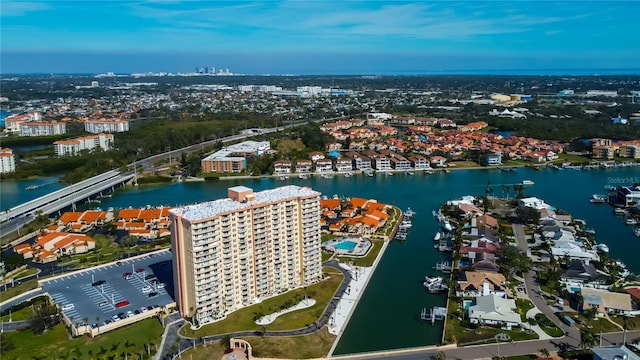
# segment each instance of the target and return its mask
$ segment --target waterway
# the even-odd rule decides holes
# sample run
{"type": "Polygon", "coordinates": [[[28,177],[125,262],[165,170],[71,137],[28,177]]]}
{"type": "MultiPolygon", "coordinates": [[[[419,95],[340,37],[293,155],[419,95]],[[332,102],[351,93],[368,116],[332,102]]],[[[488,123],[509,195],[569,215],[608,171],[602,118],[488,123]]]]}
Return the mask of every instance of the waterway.
{"type": "MultiPolygon", "coordinates": [[[[114,208],[166,205],[175,206],[226,197],[226,188],[238,185],[248,186],[256,191],[289,184],[309,186],[330,197],[336,194],[345,196],[371,198],[406,209],[410,207],[417,212],[406,242],[392,242],[380,262],[336,349],[335,354],[355,353],[438,344],[441,339],[442,323],[431,324],[420,320],[420,309],[445,304],[445,296],[427,294],[420,282],[425,275],[434,274],[433,265],[446,258],[433,248],[433,238],[438,226],[430,213],[445,201],[467,195],[482,195],[490,182],[494,196],[505,196],[502,185],[512,185],[529,179],[535,184],[525,187],[525,194],[542,198],[552,205],[586,221],[588,226],[596,230],[597,241],[607,243],[611,249],[610,256],[626,263],[631,271],[640,274],[640,264],[637,260],[640,242],[632,233],[632,228],[624,224],[624,219],[615,217],[610,206],[603,204],[592,204],[588,201],[592,194],[606,192],[605,185],[615,186],[640,181],[640,168],[627,168],[588,170],[536,170],[521,168],[513,172],[505,172],[498,170],[455,170],[448,173],[379,175],[372,177],[357,175],[347,178],[338,176],[328,179],[316,177],[306,180],[293,177],[284,181],[270,178],[208,182],[182,182],[169,185],[128,187],[115,193],[112,198],[103,199],[100,206],[114,208]]],[[[2,183],[2,197],[6,193],[2,183]]]]}

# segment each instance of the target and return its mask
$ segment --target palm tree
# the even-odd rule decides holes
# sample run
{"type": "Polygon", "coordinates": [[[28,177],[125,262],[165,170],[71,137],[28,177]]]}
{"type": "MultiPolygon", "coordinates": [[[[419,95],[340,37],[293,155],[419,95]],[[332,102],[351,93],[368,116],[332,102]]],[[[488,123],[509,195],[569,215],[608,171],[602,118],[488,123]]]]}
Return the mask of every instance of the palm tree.
{"type": "Polygon", "coordinates": [[[433,355],[432,358],[434,360],[444,360],[446,359],[446,355],[443,351],[439,351],[433,355]]]}
{"type": "Polygon", "coordinates": [[[623,323],[623,344],[626,344],[626,336],[627,330],[631,329],[635,329],[636,324],[635,323],[630,317],[625,314],[622,315],[623,323]]]}
{"type": "Polygon", "coordinates": [[[591,307],[590,307],[586,310],[586,314],[588,318],[588,324],[591,325],[593,319],[594,319],[598,312],[597,308],[591,307]]]}
{"type": "Polygon", "coordinates": [[[593,332],[585,328],[584,328],[580,330],[580,343],[579,345],[584,349],[593,347],[596,343],[596,338],[593,332]]]}
{"type": "Polygon", "coordinates": [[[98,332],[99,335],[99,328],[100,320],[100,316],[96,316],[96,321],[98,332]]]}
{"type": "Polygon", "coordinates": [[[550,353],[548,349],[544,348],[539,348],[538,351],[542,356],[543,357],[548,358],[550,355],[550,353]]]}

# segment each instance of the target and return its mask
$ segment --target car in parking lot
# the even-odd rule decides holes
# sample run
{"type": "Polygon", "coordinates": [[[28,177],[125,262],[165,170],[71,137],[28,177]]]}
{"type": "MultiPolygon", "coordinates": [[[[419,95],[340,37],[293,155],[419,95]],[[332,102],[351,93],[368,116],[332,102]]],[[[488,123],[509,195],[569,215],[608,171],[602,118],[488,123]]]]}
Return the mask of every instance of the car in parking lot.
{"type": "Polygon", "coordinates": [[[104,321],[104,325],[107,325],[114,322],[114,320],[110,319],[108,319],[104,321]]]}
{"type": "Polygon", "coordinates": [[[158,283],[157,286],[158,289],[163,289],[165,286],[165,284],[163,283],[158,283]]]}
{"type": "Polygon", "coordinates": [[[117,314],[115,316],[114,314],[111,318],[112,321],[116,321],[120,319],[119,318],[117,314]]]}
{"type": "Polygon", "coordinates": [[[148,297],[151,298],[156,296],[159,294],[156,292],[152,292],[148,294],[148,297]]]}
{"type": "Polygon", "coordinates": [[[106,283],[106,280],[100,280],[93,282],[91,285],[95,287],[96,286],[102,285],[106,283]]]}
{"type": "Polygon", "coordinates": [[[103,301],[99,304],[99,308],[100,307],[108,306],[109,304],[109,302],[107,301],[103,301]]]}
{"type": "Polygon", "coordinates": [[[122,313],[118,313],[117,315],[119,319],[125,319],[126,317],[125,313],[121,312],[122,313]]]}
{"type": "Polygon", "coordinates": [[[134,312],[134,314],[136,314],[137,315],[142,313],[142,311],[138,309],[137,308],[134,312]]]}
{"type": "Polygon", "coordinates": [[[142,312],[146,312],[147,310],[147,308],[145,307],[141,307],[140,310],[142,312]]]}
{"type": "Polygon", "coordinates": [[[132,275],[132,273],[130,272],[126,272],[121,275],[126,279],[129,279],[132,275]]]}
{"type": "Polygon", "coordinates": [[[130,317],[134,315],[134,314],[133,312],[129,310],[129,312],[128,310],[126,314],[128,318],[129,317],[130,317]]]}
{"type": "Polygon", "coordinates": [[[116,263],[117,266],[121,266],[124,264],[120,261],[119,261],[117,262],[116,263]]]}
{"type": "Polygon", "coordinates": [[[121,301],[117,303],[116,302],[116,307],[118,308],[123,307],[129,305],[130,302],[127,300],[123,300],[121,301]]]}
{"type": "Polygon", "coordinates": [[[138,273],[142,272],[145,270],[142,268],[137,268],[135,271],[138,273]]]}
{"type": "Polygon", "coordinates": [[[146,286],[141,289],[143,293],[143,294],[152,292],[152,288],[150,286],[146,286]]]}
{"type": "Polygon", "coordinates": [[[66,311],[73,310],[74,308],[74,304],[66,304],[61,307],[62,311],[66,311]]]}

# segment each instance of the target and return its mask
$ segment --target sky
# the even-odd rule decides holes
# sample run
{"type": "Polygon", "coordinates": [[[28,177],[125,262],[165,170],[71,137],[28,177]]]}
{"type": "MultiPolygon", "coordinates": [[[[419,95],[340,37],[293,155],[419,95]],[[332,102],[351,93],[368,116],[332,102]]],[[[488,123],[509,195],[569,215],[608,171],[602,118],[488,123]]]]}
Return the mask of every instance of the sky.
{"type": "Polygon", "coordinates": [[[481,1],[463,2],[439,1],[417,2],[372,0],[206,1],[155,0],[33,1],[1,0],[0,5],[0,71],[4,74],[14,73],[191,72],[198,67],[213,67],[243,74],[401,74],[509,71],[514,73],[564,70],[568,73],[607,69],[640,69],[640,0],[614,1],[481,1]]]}

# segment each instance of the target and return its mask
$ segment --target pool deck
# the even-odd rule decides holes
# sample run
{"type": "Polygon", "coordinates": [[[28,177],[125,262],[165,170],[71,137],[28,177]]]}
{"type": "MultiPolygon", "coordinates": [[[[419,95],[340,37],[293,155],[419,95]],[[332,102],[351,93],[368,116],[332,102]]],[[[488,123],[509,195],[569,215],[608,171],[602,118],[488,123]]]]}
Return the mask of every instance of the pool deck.
{"type": "Polygon", "coordinates": [[[330,357],[338,343],[350,318],[368,283],[387,247],[390,241],[384,241],[382,248],[372,267],[353,267],[342,264],[339,265],[351,272],[352,279],[347,290],[339,300],[338,304],[328,323],[329,333],[337,335],[336,339],[329,352],[330,357]]]}

